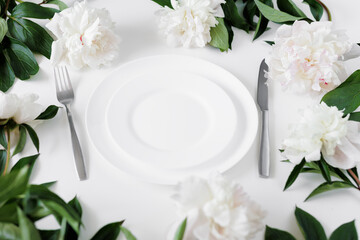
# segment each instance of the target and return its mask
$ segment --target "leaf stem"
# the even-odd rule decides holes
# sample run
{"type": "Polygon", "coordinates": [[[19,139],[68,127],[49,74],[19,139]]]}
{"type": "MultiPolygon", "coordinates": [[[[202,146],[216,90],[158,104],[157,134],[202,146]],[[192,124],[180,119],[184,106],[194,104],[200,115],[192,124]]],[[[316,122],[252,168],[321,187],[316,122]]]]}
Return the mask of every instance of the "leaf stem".
{"type": "Polygon", "coordinates": [[[6,128],[7,136],[7,155],[6,159],[5,166],[4,170],[3,175],[6,175],[7,169],[9,164],[10,158],[10,129],[8,128],[6,128]]]}
{"type": "Polygon", "coordinates": [[[320,0],[314,0],[317,2],[323,7],[327,14],[329,22],[330,21],[332,21],[332,16],[330,11],[328,7],[320,0]]]}
{"type": "Polygon", "coordinates": [[[5,20],[7,16],[7,12],[10,2],[10,0],[7,0],[6,3],[3,15],[3,17],[5,20]]]}
{"type": "Polygon", "coordinates": [[[354,172],[350,169],[347,170],[347,171],[353,178],[356,182],[357,186],[357,187],[360,191],[360,180],[359,179],[354,172]]]}

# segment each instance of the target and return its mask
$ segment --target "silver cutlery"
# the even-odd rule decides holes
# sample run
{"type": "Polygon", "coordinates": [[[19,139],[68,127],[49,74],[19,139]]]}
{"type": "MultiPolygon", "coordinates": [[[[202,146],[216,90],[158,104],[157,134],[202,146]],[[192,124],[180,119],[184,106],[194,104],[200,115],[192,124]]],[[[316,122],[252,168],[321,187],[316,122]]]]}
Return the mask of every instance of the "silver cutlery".
{"type": "Polygon", "coordinates": [[[72,144],[75,162],[76,169],[80,180],[87,180],[87,175],[86,168],[81,148],[78,137],[76,133],[71,111],[70,110],[70,105],[74,99],[74,94],[67,69],[65,66],[54,67],[55,84],[56,86],[56,92],[58,101],[64,105],[66,109],[70,130],[71,134],[72,144]]]}
{"type": "Polygon", "coordinates": [[[265,178],[269,177],[270,173],[270,158],[269,135],[269,125],[268,127],[269,122],[268,117],[268,89],[266,73],[268,71],[268,67],[266,63],[264,58],[260,66],[258,79],[257,98],[258,104],[261,110],[262,114],[262,120],[261,143],[260,147],[259,166],[259,173],[260,177],[264,177],[265,178]]]}

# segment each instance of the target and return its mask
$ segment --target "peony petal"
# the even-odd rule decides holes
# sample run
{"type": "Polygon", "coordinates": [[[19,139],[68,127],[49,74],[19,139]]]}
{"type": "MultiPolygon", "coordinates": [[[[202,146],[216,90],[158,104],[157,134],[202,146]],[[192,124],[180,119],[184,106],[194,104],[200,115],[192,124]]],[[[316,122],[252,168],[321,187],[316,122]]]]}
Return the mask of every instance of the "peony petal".
{"type": "Polygon", "coordinates": [[[351,50],[349,52],[345,53],[344,58],[344,60],[347,60],[359,57],[360,55],[360,46],[357,44],[353,44],[351,50]]]}
{"type": "Polygon", "coordinates": [[[19,104],[19,99],[17,95],[13,94],[8,94],[1,92],[0,93],[0,119],[7,119],[13,117],[17,110],[18,110],[19,104]]]}
{"type": "Polygon", "coordinates": [[[182,182],[177,185],[177,194],[174,195],[173,198],[178,204],[182,206],[183,211],[188,211],[194,209],[199,208],[205,204],[206,202],[210,200],[212,196],[208,183],[204,179],[193,177],[189,177],[182,182]]]}
{"type": "Polygon", "coordinates": [[[354,167],[358,164],[360,163],[359,157],[360,153],[360,145],[356,143],[351,142],[348,138],[349,137],[345,137],[341,140],[341,144],[340,144],[336,146],[334,155],[328,155],[325,153],[323,153],[324,158],[331,166],[342,169],[350,169],[354,167]]]}
{"type": "Polygon", "coordinates": [[[38,98],[39,97],[35,94],[27,94],[29,95],[24,95],[20,100],[18,109],[13,118],[15,122],[19,124],[31,122],[31,121],[35,120],[35,118],[39,116],[44,109],[45,108],[41,105],[35,102],[38,98]]]}
{"type": "Polygon", "coordinates": [[[64,56],[66,53],[65,39],[61,39],[54,41],[52,44],[52,50],[51,54],[50,61],[53,66],[55,66],[59,64],[63,61],[64,57],[64,56]]]}

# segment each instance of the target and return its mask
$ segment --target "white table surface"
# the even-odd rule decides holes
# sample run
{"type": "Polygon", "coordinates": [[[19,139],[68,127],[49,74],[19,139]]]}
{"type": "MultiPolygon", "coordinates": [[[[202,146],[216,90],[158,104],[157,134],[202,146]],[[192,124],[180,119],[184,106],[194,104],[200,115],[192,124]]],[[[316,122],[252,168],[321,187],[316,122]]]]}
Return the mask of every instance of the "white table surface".
{"type": "MultiPolygon", "coordinates": [[[[91,6],[108,8],[122,39],[119,59],[110,67],[97,70],[70,70],[76,98],[72,107],[76,126],[88,166],[89,180],[81,182],[77,180],[72,151],[69,130],[65,112],[62,108],[55,118],[38,126],[36,130],[40,139],[40,149],[41,155],[35,167],[32,182],[37,183],[58,180],[53,190],[67,201],[77,195],[83,206],[83,221],[85,226],[79,239],[88,239],[103,225],[110,222],[126,219],[125,226],[130,229],[139,240],[165,239],[169,227],[176,219],[176,208],[170,197],[174,188],[143,182],[116,169],[98,153],[89,140],[85,127],[85,112],[90,95],[105,76],[123,63],[143,57],[162,54],[174,54],[194,56],[210,61],[223,67],[240,79],[255,98],[259,64],[271,49],[263,40],[273,40],[274,33],[278,25],[271,24],[272,29],[268,31],[258,40],[252,43],[252,36],[236,29],[233,44],[233,50],[225,53],[210,47],[198,49],[169,48],[158,33],[155,12],[160,7],[150,0],[87,0],[91,6]]],[[[341,224],[356,219],[356,225],[360,232],[360,193],[355,190],[339,190],[324,194],[305,203],[303,201],[308,194],[323,181],[320,175],[301,175],[292,187],[285,192],[281,191],[293,166],[282,162],[278,149],[282,139],[288,134],[287,129],[288,124],[296,120],[298,108],[305,107],[307,101],[302,97],[282,92],[278,84],[273,82],[270,86],[270,128],[272,169],[270,179],[262,179],[258,177],[257,164],[260,138],[258,136],[248,154],[234,167],[224,174],[228,178],[238,180],[253,199],[268,212],[264,222],[270,226],[290,231],[298,238],[302,238],[294,217],[294,208],[298,206],[311,213],[323,224],[328,235],[341,224]]],[[[39,94],[41,103],[45,105],[59,104],[56,99],[52,67],[46,58],[39,56],[40,72],[28,81],[18,81],[10,91],[16,93],[33,92],[39,94]]],[[[360,1],[356,0],[341,1],[337,0],[324,0],[332,12],[334,25],[338,29],[346,29],[351,41],[360,42],[359,15],[360,1]]],[[[39,223],[40,227],[49,228],[58,226],[52,218],[39,223]]],[[[347,63],[348,73],[353,72],[360,63],[360,58],[347,63]]],[[[35,153],[35,149],[28,143],[23,156],[35,153]]],[[[264,232],[260,232],[255,239],[263,239],[264,232]]],[[[309,14],[308,7],[304,5],[305,12],[309,14]]],[[[64,1],[71,4],[72,1],[64,1]]]]}

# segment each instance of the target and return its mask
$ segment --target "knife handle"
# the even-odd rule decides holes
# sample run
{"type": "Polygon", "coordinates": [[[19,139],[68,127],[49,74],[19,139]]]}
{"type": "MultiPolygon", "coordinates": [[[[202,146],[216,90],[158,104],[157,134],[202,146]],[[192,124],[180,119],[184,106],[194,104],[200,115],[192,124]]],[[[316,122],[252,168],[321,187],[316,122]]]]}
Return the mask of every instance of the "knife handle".
{"type": "Polygon", "coordinates": [[[266,178],[270,176],[270,156],[269,135],[269,125],[268,112],[269,111],[266,110],[262,111],[262,121],[261,142],[260,148],[259,169],[259,173],[260,177],[266,178]]]}

